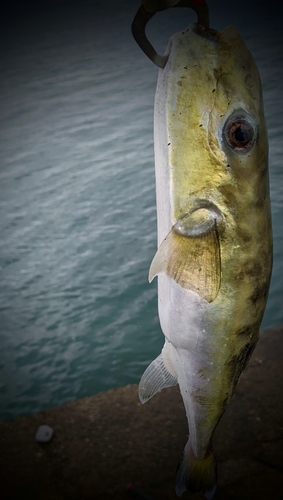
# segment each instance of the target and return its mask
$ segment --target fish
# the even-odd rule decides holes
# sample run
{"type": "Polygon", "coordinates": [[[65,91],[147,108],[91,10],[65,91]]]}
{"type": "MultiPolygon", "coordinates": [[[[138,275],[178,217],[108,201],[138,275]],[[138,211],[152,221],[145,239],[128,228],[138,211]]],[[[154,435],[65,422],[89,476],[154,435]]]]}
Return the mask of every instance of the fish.
{"type": "Polygon", "coordinates": [[[268,159],[268,141],[264,115],[261,82],[256,63],[237,29],[231,25],[220,31],[205,29],[198,23],[193,23],[186,29],[173,35],[170,39],[159,70],[154,107],[154,138],[158,247],[149,269],[149,282],[158,276],[158,314],[165,341],[160,355],[151,363],[142,376],[139,385],[140,402],[144,403],[161,390],[178,384],[188,420],[189,436],[177,469],[175,490],[178,497],[187,490],[193,492],[200,491],[207,500],[213,499],[217,485],[217,469],[212,440],[216,428],[233,394],[240,375],[247,364],[259,338],[259,329],[267,302],[272,268],[272,229],[269,186],[268,159]]]}

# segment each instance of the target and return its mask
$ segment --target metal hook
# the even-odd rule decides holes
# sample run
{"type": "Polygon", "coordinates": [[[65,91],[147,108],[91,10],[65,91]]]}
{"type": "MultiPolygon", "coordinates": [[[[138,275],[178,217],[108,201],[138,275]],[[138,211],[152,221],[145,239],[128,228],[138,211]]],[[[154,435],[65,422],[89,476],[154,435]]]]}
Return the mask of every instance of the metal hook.
{"type": "Polygon", "coordinates": [[[142,50],[151,60],[156,65],[161,68],[165,67],[168,57],[159,55],[149,41],[145,33],[145,28],[149,20],[154,16],[156,12],[164,10],[171,7],[188,7],[194,10],[198,17],[197,23],[201,28],[203,30],[209,30],[209,14],[208,7],[205,0],[142,0],[142,4],[138,10],[133,20],[131,27],[133,36],[136,41],[142,50]]]}

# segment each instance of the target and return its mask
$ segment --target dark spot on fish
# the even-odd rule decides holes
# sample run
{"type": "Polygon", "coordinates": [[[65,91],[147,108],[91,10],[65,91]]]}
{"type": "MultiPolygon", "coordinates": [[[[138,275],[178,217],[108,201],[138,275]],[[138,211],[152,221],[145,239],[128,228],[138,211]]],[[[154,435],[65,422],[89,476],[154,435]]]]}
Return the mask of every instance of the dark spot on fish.
{"type": "Polygon", "coordinates": [[[215,92],[216,89],[214,88],[212,91],[212,93],[215,92]]]}
{"type": "Polygon", "coordinates": [[[255,326],[254,324],[247,327],[248,326],[246,326],[238,330],[235,334],[238,337],[249,337],[253,336],[254,332],[258,330],[258,328],[259,328],[257,324],[255,326]]]}
{"type": "Polygon", "coordinates": [[[169,147],[171,143],[168,143],[168,145],[169,147]]]}
{"type": "Polygon", "coordinates": [[[255,262],[253,266],[254,267],[249,268],[246,270],[246,274],[252,277],[257,277],[261,276],[262,272],[262,267],[260,263],[259,262],[255,262]]]}
{"type": "Polygon", "coordinates": [[[224,401],[219,401],[219,405],[218,406],[219,410],[218,417],[215,423],[214,429],[212,433],[212,436],[210,441],[210,445],[212,445],[212,438],[214,434],[216,428],[218,424],[222,417],[222,416],[226,409],[228,403],[229,403],[232,394],[228,393],[226,393],[226,397],[222,400],[224,401]]]}
{"type": "Polygon", "coordinates": [[[230,166],[231,165],[227,164],[227,168],[230,168],[230,166]]]}
{"type": "Polygon", "coordinates": [[[184,69],[187,69],[187,66],[185,66],[184,69]]]}
{"type": "Polygon", "coordinates": [[[202,127],[204,125],[200,124],[199,127],[202,127]]]}
{"type": "Polygon", "coordinates": [[[238,232],[239,236],[244,243],[249,243],[252,239],[252,238],[251,234],[247,231],[243,229],[242,230],[240,226],[238,229],[238,232]]]}
{"type": "Polygon", "coordinates": [[[259,301],[266,300],[268,294],[269,288],[269,282],[266,282],[261,285],[262,286],[257,286],[254,291],[252,295],[249,298],[249,299],[254,305],[259,301]]]}
{"type": "Polygon", "coordinates": [[[260,198],[259,197],[256,201],[255,199],[254,206],[256,208],[261,209],[263,207],[264,203],[264,199],[260,198]]]}
{"type": "Polygon", "coordinates": [[[197,372],[200,378],[204,378],[205,377],[204,370],[203,369],[199,369],[198,372],[197,372]]]}
{"type": "Polygon", "coordinates": [[[246,366],[256,345],[256,338],[255,341],[248,342],[240,352],[239,354],[234,355],[230,357],[226,364],[232,382],[234,386],[237,384],[240,375],[246,366]]]}
{"type": "Polygon", "coordinates": [[[238,202],[237,195],[236,195],[234,187],[230,184],[224,184],[218,187],[219,190],[225,198],[225,199],[228,203],[231,211],[236,210],[236,209],[238,202]]]}
{"type": "Polygon", "coordinates": [[[229,102],[226,104],[230,105],[230,102],[229,102]]]}
{"type": "Polygon", "coordinates": [[[261,178],[264,178],[266,173],[267,173],[267,161],[265,158],[261,163],[260,161],[259,168],[258,166],[261,176],[261,178]]]}
{"type": "Polygon", "coordinates": [[[223,414],[230,399],[230,397],[229,393],[225,393],[227,394],[222,403],[222,410],[221,415],[223,414]]]}
{"type": "Polygon", "coordinates": [[[220,117],[223,117],[225,115],[221,114],[220,117]]]}
{"type": "Polygon", "coordinates": [[[243,270],[239,270],[241,271],[236,272],[233,277],[233,281],[235,285],[239,285],[240,284],[244,281],[245,277],[245,274],[243,270]]]}
{"type": "Polygon", "coordinates": [[[213,407],[217,406],[217,401],[209,396],[206,395],[202,393],[201,389],[196,389],[196,390],[192,392],[192,396],[195,402],[206,408],[213,407]]]}

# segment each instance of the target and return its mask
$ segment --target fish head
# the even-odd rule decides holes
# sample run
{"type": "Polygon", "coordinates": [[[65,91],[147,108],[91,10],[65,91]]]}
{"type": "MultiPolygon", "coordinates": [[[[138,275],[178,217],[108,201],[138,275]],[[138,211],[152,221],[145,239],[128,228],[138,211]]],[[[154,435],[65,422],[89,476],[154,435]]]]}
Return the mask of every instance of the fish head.
{"type": "Polygon", "coordinates": [[[268,156],[267,135],[264,118],[260,77],[253,57],[235,27],[229,26],[221,32],[210,30],[206,32],[200,31],[198,25],[191,25],[187,30],[177,33],[170,38],[166,53],[168,59],[164,69],[160,70],[155,103],[156,116],[163,113],[164,121],[158,119],[155,131],[156,150],[160,151],[160,140],[168,158],[167,171],[163,173],[164,185],[170,185],[171,212],[171,220],[173,224],[191,210],[198,208],[199,202],[203,207],[203,200],[207,200],[226,212],[225,202],[222,191],[229,194],[228,204],[230,208],[233,193],[243,191],[249,193],[249,198],[254,198],[255,190],[257,198],[263,200],[268,192],[268,179],[267,172],[268,156]]]}

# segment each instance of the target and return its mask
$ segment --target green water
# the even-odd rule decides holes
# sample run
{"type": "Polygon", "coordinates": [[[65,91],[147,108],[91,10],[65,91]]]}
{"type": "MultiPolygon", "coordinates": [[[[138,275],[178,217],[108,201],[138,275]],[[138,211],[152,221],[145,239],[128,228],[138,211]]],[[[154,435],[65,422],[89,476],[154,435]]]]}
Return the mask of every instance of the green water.
{"type": "MultiPolygon", "coordinates": [[[[1,195],[0,312],[1,316],[0,347],[1,351],[0,418],[9,418],[56,405],[114,387],[137,382],[149,362],[159,354],[164,341],[157,315],[156,284],[147,282],[148,269],[156,248],[156,221],[153,146],[153,105],[157,70],[140,51],[131,37],[129,27],[137,5],[125,1],[120,10],[109,12],[100,2],[97,8],[86,3],[36,12],[12,23],[2,31],[1,124],[1,195]]],[[[275,263],[268,305],[262,328],[283,324],[282,299],[283,295],[281,250],[282,244],[281,218],[283,199],[282,166],[282,37],[276,17],[263,19],[261,9],[250,27],[248,17],[242,18],[234,5],[212,15],[212,26],[219,30],[232,22],[238,27],[255,57],[262,77],[267,121],[270,139],[270,175],[274,231],[275,263]]],[[[184,14],[180,11],[162,14],[148,26],[148,35],[159,50],[163,50],[171,33],[181,29],[194,20],[194,13],[188,13],[184,26],[184,14]]]]}

